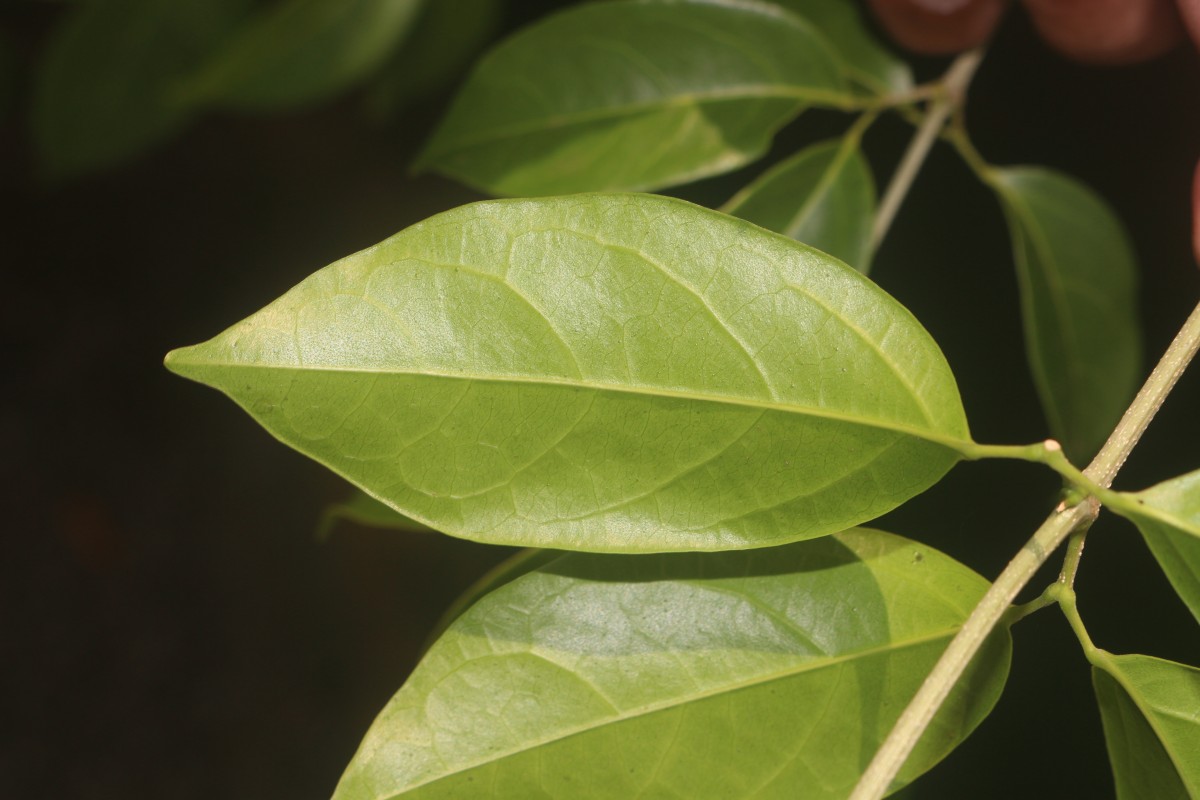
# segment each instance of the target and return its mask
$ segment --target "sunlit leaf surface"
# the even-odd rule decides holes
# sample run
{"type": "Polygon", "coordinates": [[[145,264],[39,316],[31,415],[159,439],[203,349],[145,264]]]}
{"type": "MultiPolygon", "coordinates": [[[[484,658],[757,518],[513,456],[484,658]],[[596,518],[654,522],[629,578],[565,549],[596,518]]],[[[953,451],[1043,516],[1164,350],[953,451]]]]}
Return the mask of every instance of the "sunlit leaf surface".
{"type": "Polygon", "coordinates": [[[170,353],[170,368],[226,392],[278,438],[327,465],[402,513],[459,536],[503,544],[623,552],[756,547],[825,535],[875,517],[936,482],[957,460],[969,436],[954,378],[937,346],[906,309],[861,275],[827,255],[739,220],[677,200],[646,195],[587,195],[536,200],[484,202],[443,213],[314,274],[274,303],[206,343],[170,353]]]}

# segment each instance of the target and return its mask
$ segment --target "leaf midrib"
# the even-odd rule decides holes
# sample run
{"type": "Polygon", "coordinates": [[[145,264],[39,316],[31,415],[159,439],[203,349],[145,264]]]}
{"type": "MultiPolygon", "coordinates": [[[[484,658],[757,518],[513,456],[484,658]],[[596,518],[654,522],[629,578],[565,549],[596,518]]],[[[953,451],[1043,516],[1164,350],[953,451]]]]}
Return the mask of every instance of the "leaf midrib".
{"type": "Polygon", "coordinates": [[[969,457],[974,451],[972,441],[898,422],[808,406],[731,395],[703,394],[694,391],[647,385],[623,385],[599,381],[546,376],[485,374],[428,370],[378,369],[321,365],[268,365],[223,360],[181,361],[180,350],[168,355],[167,365],[189,377],[188,371],[178,369],[185,364],[201,367],[258,370],[306,371],[421,377],[462,380],[486,383],[505,383],[556,386],[567,388],[720,404],[806,416],[890,431],[925,440],[969,457]]]}
{"type": "MultiPolygon", "coordinates": [[[[956,627],[908,639],[900,643],[893,642],[802,663],[794,668],[762,674],[739,682],[732,682],[704,691],[646,706],[632,713],[581,725],[548,738],[490,755],[427,780],[407,785],[400,790],[375,796],[374,800],[396,800],[411,791],[513,756],[553,743],[562,741],[610,725],[620,724],[666,710],[749,688],[761,686],[848,663],[861,658],[868,658],[883,653],[892,653],[953,637],[960,628],[956,627]]],[[[558,667],[562,666],[533,651],[526,651],[519,654],[532,656],[558,667]]]]}

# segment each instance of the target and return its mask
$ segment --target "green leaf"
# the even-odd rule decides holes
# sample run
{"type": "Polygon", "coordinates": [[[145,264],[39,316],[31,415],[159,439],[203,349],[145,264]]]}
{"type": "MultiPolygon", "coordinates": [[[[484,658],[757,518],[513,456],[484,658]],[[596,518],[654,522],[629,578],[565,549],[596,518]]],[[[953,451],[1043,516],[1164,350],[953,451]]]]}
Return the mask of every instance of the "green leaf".
{"type": "Polygon", "coordinates": [[[408,41],[380,71],[369,90],[366,99],[368,110],[376,118],[384,118],[396,113],[411,101],[443,89],[461,76],[474,58],[496,32],[501,24],[504,10],[502,0],[439,0],[425,4],[408,41]]]}
{"type": "Polygon", "coordinates": [[[1103,653],[1093,670],[1093,682],[1102,718],[1108,750],[1116,785],[1118,800],[1195,800],[1200,797],[1200,669],[1142,655],[1109,656],[1103,653]]]}
{"type": "Polygon", "coordinates": [[[381,65],[407,33],[424,0],[287,0],[264,9],[192,76],[186,91],[197,101],[246,110],[267,111],[313,103],[350,88],[381,65]]]}
{"type": "Polygon", "coordinates": [[[870,33],[854,3],[847,0],[769,0],[776,4],[792,11],[812,23],[838,55],[848,76],[875,94],[902,92],[912,88],[913,80],[910,68],[870,33]]]}
{"type": "Polygon", "coordinates": [[[468,609],[488,594],[511,581],[561,557],[561,551],[528,548],[520,550],[494,567],[469,586],[447,609],[441,616],[426,640],[421,652],[427,652],[450,626],[456,620],[468,609]]]}
{"type": "Polygon", "coordinates": [[[382,528],[413,532],[430,531],[428,526],[404,516],[387,505],[361,491],[356,490],[343,502],[331,505],[326,508],[318,525],[317,538],[322,539],[327,538],[340,521],[347,521],[370,527],[382,528]]]}
{"type": "Polygon", "coordinates": [[[80,4],[69,11],[52,35],[37,72],[31,116],[32,135],[43,170],[52,178],[64,178],[117,165],[180,130],[196,110],[179,99],[176,86],[244,16],[249,0],[108,0],[80,4]]]}
{"type": "Polygon", "coordinates": [[[912,315],[870,281],[823,253],[744,222],[679,200],[647,195],[588,195],[472,204],[432,218],[313,275],[266,308],[209,341],[168,355],[169,368],[226,392],[278,438],[316,459],[403,513],[458,536],[496,543],[583,550],[632,552],[759,547],[832,533],[885,512],[937,481],[971,445],[956,384],[940,350],[912,315]]]}
{"type": "Polygon", "coordinates": [[[842,140],[833,140],[812,145],[767,171],[728,202],[721,210],[815,247],[840,259],[864,273],[868,272],[871,254],[870,235],[875,206],[875,188],[870,170],[858,147],[858,137],[852,136],[842,140]]]}
{"type": "Polygon", "coordinates": [[[1112,510],[1128,518],[1135,523],[1176,591],[1200,623],[1200,470],[1159,484],[1142,492],[1123,496],[1131,500],[1130,504],[1111,504],[1112,510]]]}
{"type": "Polygon", "coordinates": [[[1073,459],[1082,460],[1095,453],[1119,419],[1137,388],[1140,371],[1141,338],[1136,315],[1136,262],[1123,227],[1110,208],[1092,191],[1069,177],[1037,166],[994,170],[989,178],[1007,211],[1020,286],[1027,354],[1038,391],[1052,432],[1073,459]]]}
{"type": "MultiPolygon", "coordinates": [[[[488,594],[450,626],[376,720],[334,794],[335,800],[391,798],[560,798],[567,800],[644,797],[734,800],[741,798],[845,798],[904,706],[985,590],[986,581],[937,551],[882,532],[856,529],[823,540],[764,551],[637,557],[566,555],[488,594]]],[[[899,776],[898,786],[928,769],[967,736],[995,704],[1006,678],[1011,646],[1006,629],[993,637],[946,703],[899,776]]]]}
{"type": "Polygon", "coordinates": [[[799,18],[769,5],[728,0],[660,0],[656,2],[610,2],[579,5],[542,20],[501,43],[476,65],[420,159],[419,166],[430,167],[497,195],[532,195],[594,190],[649,189],[686,182],[735,168],[763,154],[774,132],[812,102],[840,103],[848,98],[835,57],[816,32],[799,18]]]}

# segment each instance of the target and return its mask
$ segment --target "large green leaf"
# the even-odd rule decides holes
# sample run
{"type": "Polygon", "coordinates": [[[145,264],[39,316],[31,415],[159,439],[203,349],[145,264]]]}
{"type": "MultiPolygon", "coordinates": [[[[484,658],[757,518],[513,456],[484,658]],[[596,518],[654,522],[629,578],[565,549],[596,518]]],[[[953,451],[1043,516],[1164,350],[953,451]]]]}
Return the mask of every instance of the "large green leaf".
{"type": "Polygon", "coordinates": [[[911,88],[913,83],[911,70],[869,32],[855,3],[850,0],[769,0],[776,4],[793,11],[812,23],[836,52],[848,75],[856,82],[875,93],[901,92],[911,88]]]}
{"type": "Polygon", "coordinates": [[[1132,520],[1138,527],[1174,588],[1196,618],[1200,622],[1200,470],[1162,483],[1142,492],[1127,496],[1132,504],[1110,505],[1114,511],[1132,520]]]}
{"type": "Polygon", "coordinates": [[[278,438],[315,458],[401,512],[456,535],[494,543],[624,552],[757,547],[828,534],[881,514],[937,481],[969,446],[969,436],[954,378],[935,343],[906,310],[867,279],[823,253],[722,214],[670,198],[618,194],[477,203],[441,214],[313,275],[271,305],[206,343],[170,353],[170,368],[226,392],[278,438]]]}
{"type": "Polygon", "coordinates": [[[176,86],[233,27],[245,13],[249,0],[110,0],[82,3],[71,9],[53,34],[38,69],[31,118],[33,138],[44,171],[53,178],[67,177],[115,165],[164,139],[182,127],[196,109],[179,99],[176,86]]]}
{"type": "Polygon", "coordinates": [[[249,110],[268,110],[296,106],[321,100],[350,87],[383,63],[413,23],[424,0],[285,0],[262,11],[206,63],[188,83],[187,91],[196,101],[249,110]]]}
{"type": "Polygon", "coordinates": [[[1027,167],[993,170],[989,179],[1007,210],[1020,285],[1028,360],[1051,429],[1073,459],[1084,460],[1097,450],[1120,417],[1137,388],[1140,366],[1141,340],[1136,315],[1136,263],[1120,220],[1098,196],[1070,177],[1043,168],[1027,167]]]}
{"type": "MultiPolygon", "coordinates": [[[[448,628],[375,722],[335,792],[335,800],[379,800],[383,798],[488,798],[588,800],[603,798],[662,797],[717,800],[845,797],[921,681],[988,586],[982,578],[937,551],[882,532],[856,529],[827,539],[764,551],[636,557],[567,555],[511,582],[480,600],[448,628]]],[[[1007,630],[995,635],[951,696],[905,766],[898,782],[908,782],[941,759],[987,715],[1003,688],[1011,652],[1007,630]]]]}
{"type": "Polygon", "coordinates": [[[1110,656],[1102,653],[1093,670],[1093,682],[1101,714],[1119,800],[1195,800],[1200,797],[1200,669],[1142,655],[1110,656]]]}
{"type": "Polygon", "coordinates": [[[858,147],[857,136],[811,145],[769,170],[731,199],[722,210],[815,247],[837,257],[864,273],[868,272],[871,256],[870,235],[875,205],[875,188],[870,170],[858,147]]]}
{"type": "Polygon", "coordinates": [[[794,15],[769,5],[728,0],[658,0],[650,2],[610,2],[579,5],[545,19],[501,43],[477,64],[428,145],[419,162],[494,194],[533,195],[592,190],[649,189],[680,183],[734,168],[763,154],[774,131],[813,101],[837,102],[847,97],[836,59],[812,27],[794,15]]]}

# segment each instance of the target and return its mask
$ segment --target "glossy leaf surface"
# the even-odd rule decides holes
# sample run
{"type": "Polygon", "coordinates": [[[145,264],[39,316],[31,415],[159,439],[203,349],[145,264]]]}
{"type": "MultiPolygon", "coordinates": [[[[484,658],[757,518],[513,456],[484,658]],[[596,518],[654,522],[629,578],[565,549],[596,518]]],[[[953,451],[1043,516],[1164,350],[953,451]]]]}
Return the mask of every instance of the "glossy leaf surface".
{"type": "Polygon", "coordinates": [[[494,194],[535,195],[597,190],[650,189],[681,183],[734,168],[764,153],[774,132],[812,101],[844,101],[846,92],[837,61],[817,33],[799,18],[769,5],[716,0],[619,1],[578,5],[536,23],[497,46],[476,65],[428,145],[419,163],[494,194]]]}
{"type": "MultiPolygon", "coordinates": [[[[564,798],[686,797],[692,800],[754,798],[844,798],[897,716],[985,589],[986,581],[935,550],[878,531],[854,530],[830,538],[763,551],[630,557],[567,555],[513,581],[480,600],[451,625],[375,722],[335,792],[335,800],[378,798],[564,798]]],[[[934,722],[901,774],[904,783],[932,766],[968,734],[994,705],[1007,675],[1010,643],[1004,631],[991,640],[934,722]]]]}
{"type": "Polygon", "coordinates": [[[912,87],[913,81],[911,71],[905,62],[896,56],[869,31],[855,3],[844,0],[770,0],[775,4],[792,11],[809,21],[836,52],[848,76],[873,93],[902,92],[912,87]]]}
{"type": "Polygon", "coordinates": [[[206,343],[170,353],[170,368],[226,392],[277,437],[316,459],[402,512],[455,535],[496,543],[621,552],[757,547],[824,535],[882,514],[937,481],[955,462],[968,433],[956,385],[939,349],[907,311],[867,279],[825,254],[736,219],[677,200],[646,195],[589,195],[478,203],[438,215],[310,277],[274,303],[206,343]]]}
{"type": "Polygon", "coordinates": [[[1176,591],[1195,617],[1200,622],[1200,470],[1162,483],[1142,492],[1129,496],[1134,502],[1129,506],[1112,505],[1113,511],[1127,517],[1135,523],[1176,591]]]}
{"type": "Polygon", "coordinates": [[[199,64],[207,52],[219,43],[245,14],[249,0],[108,0],[77,4],[55,30],[38,70],[32,110],[32,134],[44,171],[53,178],[67,177],[115,165],[175,133],[196,111],[177,94],[178,82],[199,64]]]}
{"type": "Polygon", "coordinates": [[[185,90],[199,102],[252,110],[268,110],[296,106],[322,100],[353,85],[383,63],[414,21],[424,0],[286,0],[263,10],[206,63],[189,82],[185,90]]]}
{"type": "Polygon", "coordinates": [[[791,237],[832,255],[864,273],[868,272],[871,256],[870,235],[875,206],[875,186],[870,170],[855,141],[833,140],[812,145],[769,170],[740,192],[721,209],[725,212],[791,237]]]}
{"type": "Polygon", "coordinates": [[[1101,714],[1119,800],[1193,800],[1200,796],[1200,669],[1142,655],[1109,656],[1105,653],[1093,670],[1093,682],[1101,714]]]}
{"type": "Polygon", "coordinates": [[[1136,263],[1123,227],[1110,208],[1094,193],[1072,178],[1043,168],[1027,167],[994,170],[991,181],[1007,211],[1020,286],[1027,354],[1050,429],[1074,460],[1085,460],[1097,451],[1134,395],[1139,381],[1141,342],[1136,316],[1136,263]]]}

